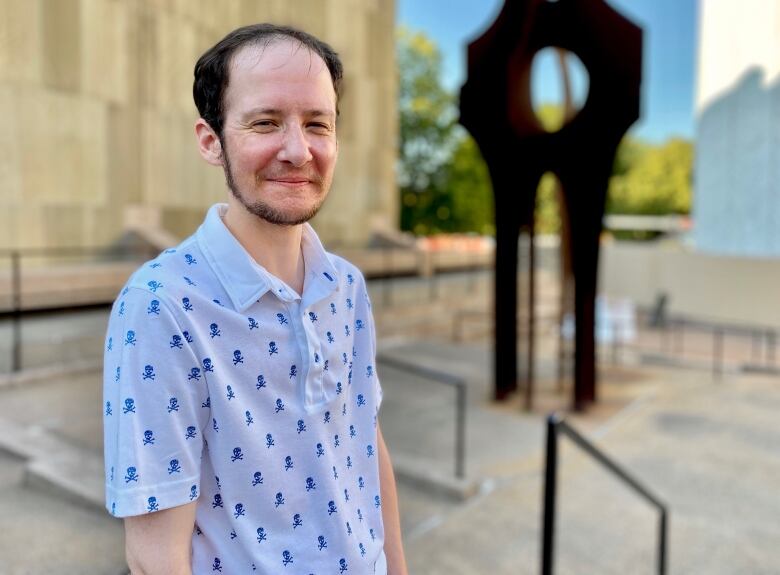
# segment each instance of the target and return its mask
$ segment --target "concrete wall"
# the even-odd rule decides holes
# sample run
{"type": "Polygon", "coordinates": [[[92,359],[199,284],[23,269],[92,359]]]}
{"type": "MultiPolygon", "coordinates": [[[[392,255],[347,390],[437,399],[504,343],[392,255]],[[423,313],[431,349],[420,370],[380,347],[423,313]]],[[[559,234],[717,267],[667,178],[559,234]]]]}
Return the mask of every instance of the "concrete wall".
{"type": "Polygon", "coordinates": [[[699,44],[696,95],[697,130],[693,212],[695,245],[698,249],[715,254],[755,256],[780,256],[780,0],[701,0],[699,4],[699,44]]]}
{"type": "Polygon", "coordinates": [[[198,156],[193,128],[197,114],[191,96],[193,66],[199,55],[233,28],[262,20],[297,25],[331,43],[342,57],[345,67],[345,88],[339,124],[340,158],[331,195],[314,223],[324,238],[359,244],[367,238],[372,221],[396,227],[398,207],[394,176],[397,131],[394,44],[395,0],[235,0],[215,2],[204,0],[0,0],[0,247],[104,245],[114,241],[129,222],[158,225],[182,238],[194,230],[209,205],[226,197],[222,170],[209,167],[198,156]]]}
{"type": "Polygon", "coordinates": [[[600,255],[599,291],[609,296],[623,296],[631,298],[640,305],[652,305],[658,293],[663,292],[669,294],[669,311],[704,319],[774,326],[780,326],[780,307],[777,303],[780,283],[780,260],[719,256],[694,252],[670,245],[636,244],[628,242],[616,242],[602,245],[600,255]]]}

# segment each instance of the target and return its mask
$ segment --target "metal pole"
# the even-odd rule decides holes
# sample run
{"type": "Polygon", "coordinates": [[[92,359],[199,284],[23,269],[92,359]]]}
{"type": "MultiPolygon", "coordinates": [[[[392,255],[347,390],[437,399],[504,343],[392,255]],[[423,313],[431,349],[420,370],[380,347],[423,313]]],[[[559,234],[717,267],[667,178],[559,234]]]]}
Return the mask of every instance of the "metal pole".
{"type": "Polygon", "coordinates": [[[11,252],[12,276],[12,299],[13,321],[12,367],[12,371],[17,372],[21,370],[22,357],[21,310],[21,253],[15,250],[11,252]]]}
{"type": "Polygon", "coordinates": [[[455,473],[458,478],[465,478],[465,426],[466,404],[466,387],[461,383],[457,388],[457,422],[456,435],[456,468],[455,473]]]}
{"type": "Polygon", "coordinates": [[[775,360],[776,344],[775,339],[776,333],[772,330],[768,332],[768,357],[770,365],[775,366],[775,360]]]}
{"type": "Polygon", "coordinates": [[[677,329],[675,332],[677,335],[677,352],[680,356],[684,356],[684,320],[680,319],[677,323],[677,329]]]}
{"type": "Polygon", "coordinates": [[[672,349],[670,334],[670,326],[672,322],[671,318],[667,318],[664,322],[662,328],[662,348],[664,353],[671,353],[672,349]]]}
{"type": "Polygon", "coordinates": [[[713,334],[713,375],[717,378],[722,376],[723,368],[723,332],[722,328],[716,328],[713,334]]]}
{"type": "Polygon", "coordinates": [[[754,330],[752,333],[751,358],[752,362],[756,364],[760,363],[760,334],[754,330]]]}
{"type": "Polygon", "coordinates": [[[533,407],[535,354],[535,319],[536,315],[535,310],[535,253],[534,236],[535,232],[533,218],[529,228],[529,263],[528,276],[529,280],[528,301],[529,310],[528,313],[528,325],[527,374],[527,379],[525,403],[525,407],[527,411],[531,411],[533,407]]]}
{"type": "Polygon", "coordinates": [[[557,356],[557,384],[559,393],[563,391],[564,387],[564,364],[566,357],[564,346],[564,339],[562,333],[563,322],[559,321],[557,325],[558,329],[558,335],[557,339],[558,343],[557,356]]]}
{"type": "Polygon", "coordinates": [[[666,575],[667,559],[667,543],[666,539],[667,531],[667,522],[668,518],[666,509],[661,510],[659,525],[659,539],[658,562],[658,569],[659,575],[666,575]]]}
{"type": "Polygon", "coordinates": [[[390,263],[388,255],[389,253],[389,246],[384,246],[382,251],[384,272],[382,275],[384,276],[382,293],[383,305],[385,309],[389,308],[391,304],[391,295],[390,288],[391,288],[389,279],[390,277],[390,263]]]}
{"type": "Polygon", "coordinates": [[[557,430],[558,418],[556,414],[551,414],[547,421],[546,462],[544,496],[543,523],[542,568],[542,575],[552,575],[553,569],[554,543],[554,526],[556,495],[557,458],[557,430]]]}
{"type": "Polygon", "coordinates": [[[471,259],[471,264],[468,268],[469,279],[468,284],[468,289],[469,293],[473,294],[476,292],[477,280],[476,274],[478,273],[477,270],[479,269],[478,262],[474,263],[477,258],[478,254],[475,250],[474,252],[468,252],[470,261],[471,259]]]}
{"type": "Polygon", "coordinates": [[[619,335],[619,324],[617,321],[613,321],[612,334],[612,363],[616,365],[619,363],[619,350],[620,344],[619,335]]]}

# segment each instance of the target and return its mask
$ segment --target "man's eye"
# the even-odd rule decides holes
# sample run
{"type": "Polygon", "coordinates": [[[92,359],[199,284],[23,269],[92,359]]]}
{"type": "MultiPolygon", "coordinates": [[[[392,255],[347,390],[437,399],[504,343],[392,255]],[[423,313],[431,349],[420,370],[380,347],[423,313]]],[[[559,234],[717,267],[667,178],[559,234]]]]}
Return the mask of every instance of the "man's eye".
{"type": "Polygon", "coordinates": [[[252,123],[251,126],[257,128],[266,128],[274,126],[274,122],[271,120],[261,120],[252,123]]]}

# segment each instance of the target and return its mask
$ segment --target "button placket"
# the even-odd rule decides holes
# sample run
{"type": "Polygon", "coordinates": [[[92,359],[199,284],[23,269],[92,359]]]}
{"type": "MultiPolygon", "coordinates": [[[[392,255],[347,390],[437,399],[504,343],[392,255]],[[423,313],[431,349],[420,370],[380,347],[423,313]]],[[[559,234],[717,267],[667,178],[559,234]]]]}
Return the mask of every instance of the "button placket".
{"type": "Polygon", "coordinates": [[[322,364],[321,347],[317,332],[309,318],[307,308],[302,308],[301,319],[306,339],[307,367],[305,382],[306,389],[305,396],[310,399],[307,405],[315,405],[321,403],[325,400],[322,383],[322,364]],[[314,353],[320,353],[320,362],[314,362],[314,353]]]}

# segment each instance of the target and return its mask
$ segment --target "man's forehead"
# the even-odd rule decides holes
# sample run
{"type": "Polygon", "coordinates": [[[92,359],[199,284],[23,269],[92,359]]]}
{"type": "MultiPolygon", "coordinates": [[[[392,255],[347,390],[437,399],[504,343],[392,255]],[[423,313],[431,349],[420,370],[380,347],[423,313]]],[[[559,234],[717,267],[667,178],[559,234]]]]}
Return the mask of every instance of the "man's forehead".
{"type": "Polygon", "coordinates": [[[299,72],[314,76],[321,73],[330,73],[323,59],[306,45],[294,39],[286,38],[269,38],[264,40],[244,46],[237,51],[231,59],[230,66],[231,75],[235,72],[241,73],[253,70],[271,71],[284,68],[293,68],[299,72]]]}

